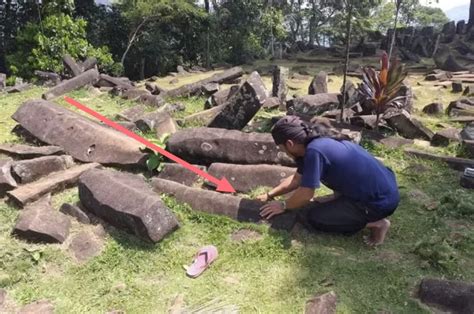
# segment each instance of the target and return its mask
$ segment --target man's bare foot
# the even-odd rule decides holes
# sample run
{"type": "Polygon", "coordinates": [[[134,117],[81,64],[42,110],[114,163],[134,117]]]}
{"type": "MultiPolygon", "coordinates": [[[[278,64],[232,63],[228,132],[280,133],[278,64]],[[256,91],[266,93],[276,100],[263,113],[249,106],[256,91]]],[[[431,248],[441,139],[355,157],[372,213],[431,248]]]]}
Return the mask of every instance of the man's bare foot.
{"type": "Polygon", "coordinates": [[[365,243],[370,246],[376,246],[381,245],[384,241],[391,224],[389,220],[387,219],[383,219],[378,221],[367,224],[366,228],[369,228],[371,232],[370,236],[369,236],[365,238],[365,243]]]}

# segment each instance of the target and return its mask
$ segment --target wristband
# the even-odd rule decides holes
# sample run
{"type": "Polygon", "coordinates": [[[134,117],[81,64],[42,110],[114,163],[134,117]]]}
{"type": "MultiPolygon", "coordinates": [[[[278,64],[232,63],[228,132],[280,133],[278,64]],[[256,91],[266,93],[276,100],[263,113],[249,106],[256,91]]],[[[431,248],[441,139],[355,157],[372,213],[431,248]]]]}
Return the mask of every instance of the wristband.
{"type": "Polygon", "coordinates": [[[287,209],[287,205],[285,200],[284,200],[280,202],[282,203],[281,204],[283,208],[283,210],[286,210],[287,209]]]}
{"type": "Polygon", "coordinates": [[[268,199],[271,200],[272,200],[274,199],[275,198],[270,195],[270,192],[267,192],[266,194],[268,199]]]}

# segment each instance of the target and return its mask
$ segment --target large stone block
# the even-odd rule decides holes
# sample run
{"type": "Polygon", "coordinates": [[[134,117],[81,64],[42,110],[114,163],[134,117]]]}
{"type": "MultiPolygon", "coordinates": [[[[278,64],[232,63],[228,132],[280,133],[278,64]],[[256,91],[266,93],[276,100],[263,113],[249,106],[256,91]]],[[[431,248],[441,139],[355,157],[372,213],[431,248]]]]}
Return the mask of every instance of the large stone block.
{"type": "Polygon", "coordinates": [[[87,71],[78,75],[71,79],[63,81],[42,95],[42,98],[46,100],[50,100],[65,94],[69,92],[82,87],[89,84],[93,84],[97,81],[99,77],[99,72],[95,69],[91,69],[87,71]]]}
{"type": "Polygon", "coordinates": [[[20,179],[19,182],[23,184],[32,182],[40,178],[48,175],[54,172],[65,170],[75,165],[72,156],[62,155],[64,156],[46,156],[28,160],[18,161],[14,162],[12,169],[15,176],[20,179]]]}
{"type": "Polygon", "coordinates": [[[54,210],[51,206],[51,200],[50,196],[45,196],[39,200],[25,207],[21,212],[12,234],[14,234],[23,239],[34,242],[51,243],[61,243],[65,241],[69,233],[70,221],[68,217],[61,213],[54,210]]]}
{"type": "Polygon", "coordinates": [[[3,197],[7,191],[9,191],[17,187],[17,183],[13,177],[11,172],[13,161],[10,157],[6,159],[1,159],[0,162],[0,197],[3,197]]]}
{"type": "Polygon", "coordinates": [[[141,177],[127,173],[115,171],[94,169],[85,173],[80,177],[79,184],[79,195],[81,203],[94,214],[99,217],[118,228],[135,235],[143,239],[155,242],[159,241],[179,227],[178,221],[174,215],[141,177]]]}
{"type": "Polygon", "coordinates": [[[218,129],[210,128],[195,128],[182,130],[172,135],[169,139],[167,145],[169,151],[189,162],[202,165],[208,165],[214,162],[219,162],[239,164],[280,164],[288,166],[292,166],[296,163],[276,146],[271,135],[267,133],[246,133],[235,130],[218,129]]]}
{"type": "Polygon", "coordinates": [[[273,165],[238,165],[234,164],[212,163],[208,171],[212,176],[219,178],[225,177],[229,181],[236,191],[246,193],[251,191],[258,187],[271,187],[276,186],[281,183],[281,181],[295,174],[296,170],[295,168],[273,165]]]}
{"type": "Polygon", "coordinates": [[[245,83],[241,86],[239,90],[227,103],[223,105],[223,109],[217,115],[209,124],[209,127],[218,128],[233,129],[242,130],[260,109],[268,96],[263,82],[257,71],[253,72],[245,83]]]}
{"type": "Polygon", "coordinates": [[[309,119],[316,115],[320,115],[327,111],[333,110],[338,108],[339,106],[338,94],[334,93],[327,93],[325,94],[308,95],[289,100],[287,103],[287,113],[290,115],[297,115],[305,119],[309,119]]]}
{"type": "Polygon", "coordinates": [[[7,192],[7,196],[20,206],[23,206],[30,202],[36,201],[45,194],[60,191],[75,184],[82,173],[93,168],[100,167],[101,164],[93,163],[76,166],[63,171],[53,173],[34,182],[23,185],[11,191],[7,192]]]}
{"type": "Polygon", "coordinates": [[[15,113],[12,118],[19,123],[28,131],[40,140],[46,143],[62,147],[64,151],[76,159],[85,162],[97,162],[103,164],[131,166],[143,165],[147,155],[140,150],[141,144],[136,141],[117,131],[98,124],[76,113],[50,102],[39,100],[32,100],[24,103],[15,113]]]}
{"type": "Polygon", "coordinates": [[[396,129],[399,134],[404,137],[409,139],[413,139],[417,138],[430,141],[434,135],[434,133],[426,127],[419,121],[411,117],[409,113],[405,111],[401,111],[384,117],[385,119],[392,128],[396,129]]]}

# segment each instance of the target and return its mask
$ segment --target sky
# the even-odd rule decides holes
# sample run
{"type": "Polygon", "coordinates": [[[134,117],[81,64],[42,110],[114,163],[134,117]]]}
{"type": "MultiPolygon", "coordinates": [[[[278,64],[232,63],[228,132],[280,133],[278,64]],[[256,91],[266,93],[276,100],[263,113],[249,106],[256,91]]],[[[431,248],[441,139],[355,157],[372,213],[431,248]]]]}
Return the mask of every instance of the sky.
{"type": "MultiPolygon", "coordinates": [[[[437,4],[433,5],[439,7],[445,11],[446,11],[452,8],[468,4],[471,2],[468,0],[439,0],[439,4],[437,4]]],[[[422,3],[424,0],[419,1],[422,3]]],[[[434,2],[436,1],[431,1],[434,2]]]]}

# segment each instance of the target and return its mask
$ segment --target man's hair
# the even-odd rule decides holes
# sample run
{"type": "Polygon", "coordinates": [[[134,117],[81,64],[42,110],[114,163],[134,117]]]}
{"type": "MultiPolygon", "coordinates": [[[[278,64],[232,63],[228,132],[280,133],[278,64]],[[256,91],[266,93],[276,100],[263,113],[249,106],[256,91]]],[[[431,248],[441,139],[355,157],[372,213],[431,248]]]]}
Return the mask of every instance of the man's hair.
{"type": "Polygon", "coordinates": [[[314,124],[309,123],[296,116],[290,115],[282,118],[274,125],[271,131],[273,139],[277,145],[285,144],[287,140],[291,140],[296,143],[306,145],[314,139],[322,137],[328,137],[337,140],[348,140],[349,137],[336,131],[330,129],[318,123],[314,124]]]}

